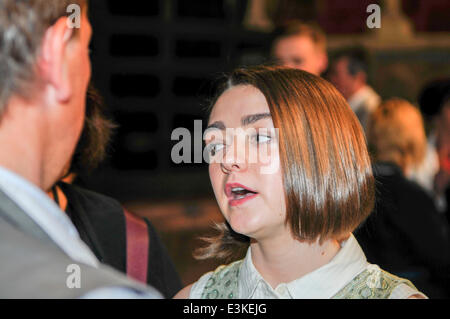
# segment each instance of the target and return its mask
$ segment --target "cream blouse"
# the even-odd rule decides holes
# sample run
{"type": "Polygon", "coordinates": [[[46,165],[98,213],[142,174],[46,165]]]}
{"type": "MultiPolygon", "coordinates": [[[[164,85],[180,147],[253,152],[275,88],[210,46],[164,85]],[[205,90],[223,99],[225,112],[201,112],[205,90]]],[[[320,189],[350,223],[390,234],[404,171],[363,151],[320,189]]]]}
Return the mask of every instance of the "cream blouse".
{"type": "MultiPolygon", "coordinates": [[[[281,283],[274,289],[263,279],[253,264],[251,256],[251,248],[249,247],[245,258],[240,266],[238,278],[239,286],[239,294],[236,298],[246,299],[327,299],[332,297],[349,283],[359,274],[365,270],[369,270],[380,269],[377,265],[371,264],[367,262],[365,255],[354,236],[351,234],[349,238],[341,243],[341,249],[330,262],[315,270],[289,283],[281,283]]],[[[402,283],[395,288],[388,299],[405,299],[413,295],[418,294],[426,298],[424,294],[417,291],[406,284],[402,283]]],[[[201,277],[191,288],[189,299],[199,299],[207,283],[213,272],[208,272],[201,277]]]]}

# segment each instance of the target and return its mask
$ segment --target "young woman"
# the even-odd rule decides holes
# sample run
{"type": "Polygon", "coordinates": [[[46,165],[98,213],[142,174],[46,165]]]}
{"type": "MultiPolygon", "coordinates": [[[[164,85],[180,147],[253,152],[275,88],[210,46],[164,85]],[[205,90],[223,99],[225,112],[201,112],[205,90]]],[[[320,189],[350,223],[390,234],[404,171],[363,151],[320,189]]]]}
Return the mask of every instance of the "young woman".
{"type": "Polygon", "coordinates": [[[218,237],[209,239],[209,245],[200,252],[200,258],[232,256],[242,246],[247,249],[245,258],[223,266],[202,276],[197,282],[181,290],[176,297],[183,298],[425,298],[410,282],[382,271],[379,267],[368,263],[352,232],[372,211],[374,199],[374,179],[362,129],[347,103],[331,84],[318,77],[303,71],[277,67],[255,67],[235,70],[228,78],[213,105],[205,138],[210,157],[209,173],[217,201],[226,221],[220,228],[222,232],[218,237]]]}

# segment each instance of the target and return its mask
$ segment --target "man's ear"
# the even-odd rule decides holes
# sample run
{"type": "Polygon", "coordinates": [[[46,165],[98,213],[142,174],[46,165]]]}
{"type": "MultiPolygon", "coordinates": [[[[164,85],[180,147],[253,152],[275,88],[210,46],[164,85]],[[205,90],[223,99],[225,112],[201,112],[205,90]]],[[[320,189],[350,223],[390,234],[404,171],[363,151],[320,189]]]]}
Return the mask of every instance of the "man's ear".
{"type": "Polygon", "coordinates": [[[72,89],[67,70],[68,70],[66,65],[67,47],[72,35],[73,29],[69,28],[67,22],[67,17],[60,17],[54,25],[47,29],[44,36],[41,47],[41,54],[38,63],[41,73],[41,77],[47,85],[51,85],[54,89],[56,93],[56,97],[59,101],[63,102],[68,100],[72,94],[72,89]]]}

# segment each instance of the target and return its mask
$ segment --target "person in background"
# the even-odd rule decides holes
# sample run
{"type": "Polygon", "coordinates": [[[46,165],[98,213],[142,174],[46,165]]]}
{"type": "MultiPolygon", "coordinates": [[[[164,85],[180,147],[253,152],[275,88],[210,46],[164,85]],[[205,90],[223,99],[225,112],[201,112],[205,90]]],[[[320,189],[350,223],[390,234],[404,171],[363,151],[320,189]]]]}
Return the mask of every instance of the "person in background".
{"type": "Polygon", "coordinates": [[[120,203],[114,199],[72,184],[72,180],[79,174],[89,172],[97,167],[107,154],[107,148],[111,133],[115,126],[104,114],[102,97],[91,84],[88,89],[84,127],[69,168],[64,178],[52,187],[48,194],[69,217],[77,229],[81,238],[94,253],[100,261],[124,273],[137,280],[155,287],[167,298],[172,298],[182,287],[182,283],[165,247],[152,224],[147,219],[141,218],[124,209],[120,203]]]}
{"type": "Polygon", "coordinates": [[[446,212],[447,219],[450,223],[450,94],[445,98],[437,120],[436,135],[436,143],[440,167],[439,171],[436,175],[435,182],[435,188],[436,194],[440,197],[442,197],[445,202],[442,210],[446,212]]]}
{"type": "Polygon", "coordinates": [[[370,160],[361,126],[345,100],[331,84],[320,77],[304,71],[290,68],[262,66],[235,70],[227,77],[214,100],[205,134],[206,147],[209,154],[209,170],[212,187],[225,222],[218,227],[219,235],[207,239],[207,245],[197,252],[198,258],[228,258],[239,259],[201,276],[199,280],[180,291],[175,298],[254,298],[259,299],[280,298],[297,299],[304,298],[343,299],[425,298],[410,281],[389,274],[374,264],[369,263],[352,233],[372,212],[374,201],[374,182],[370,160]],[[242,260],[237,256],[242,250],[247,253],[242,260]]]}
{"type": "Polygon", "coordinates": [[[89,47],[92,30],[87,14],[88,5],[86,0],[32,0],[28,1],[2,0],[0,4],[0,71],[0,182],[0,298],[162,298],[161,294],[152,287],[140,284],[100,262],[82,240],[72,222],[45,193],[56,183],[68,166],[81,133],[85,117],[86,93],[91,74],[89,47]],[[79,8],[79,24],[72,25],[70,6],[79,8]]]}
{"type": "Polygon", "coordinates": [[[379,96],[368,83],[368,68],[365,53],[362,49],[356,48],[347,49],[337,53],[334,57],[330,67],[329,78],[330,82],[337,88],[347,101],[351,108],[355,113],[364,129],[367,133],[368,120],[371,114],[377,107],[381,101],[379,96]]]}
{"type": "Polygon", "coordinates": [[[450,255],[449,230],[447,222],[437,211],[433,200],[421,186],[406,178],[416,166],[422,162],[426,152],[426,136],[420,111],[404,99],[393,98],[382,103],[371,115],[368,133],[369,148],[373,155],[377,195],[374,213],[367,220],[355,233],[369,261],[377,264],[395,275],[407,278],[429,297],[448,297],[447,287],[449,276],[450,255]]]}
{"type": "Polygon", "coordinates": [[[326,36],[319,28],[313,25],[297,21],[292,21],[284,27],[275,31],[275,38],[272,43],[271,54],[274,59],[281,65],[306,71],[316,75],[321,75],[327,68],[328,64],[328,60],[326,48],[326,36]]]}
{"type": "Polygon", "coordinates": [[[450,221],[450,149],[450,78],[444,78],[429,83],[424,87],[419,96],[419,103],[421,111],[426,120],[428,136],[428,148],[432,150],[435,154],[436,159],[433,171],[426,174],[427,180],[440,212],[446,213],[448,221],[450,221]]]}

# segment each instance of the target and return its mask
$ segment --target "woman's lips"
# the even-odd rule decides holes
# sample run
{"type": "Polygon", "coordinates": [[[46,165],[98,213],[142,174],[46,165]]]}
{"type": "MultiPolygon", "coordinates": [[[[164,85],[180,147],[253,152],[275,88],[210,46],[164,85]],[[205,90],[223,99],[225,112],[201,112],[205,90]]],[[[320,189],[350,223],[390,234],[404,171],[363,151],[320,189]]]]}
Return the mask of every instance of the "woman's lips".
{"type": "Polygon", "coordinates": [[[259,195],[257,192],[241,184],[237,183],[228,183],[225,187],[225,192],[227,196],[228,200],[230,206],[235,207],[241,205],[246,202],[249,201],[259,195]]]}
{"type": "Polygon", "coordinates": [[[230,206],[235,207],[241,205],[246,202],[254,198],[259,195],[257,193],[255,194],[249,193],[252,195],[246,195],[245,197],[238,199],[229,199],[229,201],[228,201],[230,206]]]}

